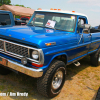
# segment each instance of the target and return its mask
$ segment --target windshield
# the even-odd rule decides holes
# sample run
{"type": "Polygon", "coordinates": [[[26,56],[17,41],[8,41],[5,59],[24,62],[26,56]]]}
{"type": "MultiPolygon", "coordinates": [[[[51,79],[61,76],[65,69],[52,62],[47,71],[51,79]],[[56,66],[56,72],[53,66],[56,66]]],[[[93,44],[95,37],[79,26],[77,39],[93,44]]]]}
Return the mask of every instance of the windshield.
{"type": "Polygon", "coordinates": [[[51,13],[52,12],[46,13],[48,12],[41,12],[43,13],[39,12],[35,12],[28,23],[28,25],[38,26],[39,27],[43,27],[52,28],[57,30],[61,30],[73,32],[75,30],[76,16],[67,14],[51,13]]]}

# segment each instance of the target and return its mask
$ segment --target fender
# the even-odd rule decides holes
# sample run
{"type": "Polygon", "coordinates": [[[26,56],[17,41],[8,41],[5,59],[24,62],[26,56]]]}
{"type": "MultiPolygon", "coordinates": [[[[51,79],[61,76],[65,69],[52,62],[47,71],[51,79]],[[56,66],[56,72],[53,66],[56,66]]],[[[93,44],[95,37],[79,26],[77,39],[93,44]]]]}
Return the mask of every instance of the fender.
{"type": "MultiPolygon", "coordinates": [[[[60,53],[53,56],[49,62],[47,66],[49,66],[51,63],[57,56],[63,55],[67,56],[65,57],[68,58],[68,55],[64,52],[62,53],[60,53]]],[[[68,61],[68,60],[67,58],[66,61],[66,65],[68,61]]]]}
{"type": "MultiPolygon", "coordinates": [[[[40,68],[41,69],[43,69],[43,74],[45,74],[48,68],[52,62],[57,56],[63,55],[67,56],[65,57],[68,58],[68,55],[64,52],[62,53],[61,53],[54,55],[51,59],[48,64],[40,68]]],[[[68,59],[66,59],[66,65],[68,63],[68,59]]]]}

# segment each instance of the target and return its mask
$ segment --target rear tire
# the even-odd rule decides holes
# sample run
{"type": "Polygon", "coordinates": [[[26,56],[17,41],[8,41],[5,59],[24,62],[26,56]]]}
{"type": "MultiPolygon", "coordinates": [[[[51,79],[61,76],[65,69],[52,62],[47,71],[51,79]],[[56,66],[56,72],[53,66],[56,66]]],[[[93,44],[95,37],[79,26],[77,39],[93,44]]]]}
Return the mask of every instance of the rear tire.
{"type": "Polygon", "coordinates": [[[96,52],[90,55],[90,63],[94,66],[98,66],[100,63],[100,50],[99,48],[96,52]]]}
{"type": "Polygon", "coordinates": [[[11,71],[3,66],[1,64],[0,67],[0,74],[2,75],[6,75],[10,73],[11,73],[11,71]]]}
{"type": "Polygon", "coordinates": [[[55,60],[50,66],[47,71],[42,77],[38,78],[37,83],[37,89],[39,93],[45,96],[50,98],[54,97],[59,94],[64,84],[65,80],[66,71],[65,67],[65,63],[61,61],[57,60],[55,60]]]}

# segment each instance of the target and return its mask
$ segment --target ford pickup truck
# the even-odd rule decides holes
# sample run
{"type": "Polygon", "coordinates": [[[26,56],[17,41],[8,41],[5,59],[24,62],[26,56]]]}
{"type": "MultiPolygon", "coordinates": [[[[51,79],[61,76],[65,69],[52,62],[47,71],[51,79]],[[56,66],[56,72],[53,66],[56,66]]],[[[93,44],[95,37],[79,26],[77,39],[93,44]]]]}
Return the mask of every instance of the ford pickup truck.
{"type": "Polygon", "coordinates": [[[12,70],[20,72],[35,78],[37,78],[37,88],[39,92],[40,93],[45,96],[50,98],[55,96],[59,94],[65,82],[66,70],[67,65],[73,63],[77,66],[79,66],[80,65],[79,60],[88,55],[90,55],[90,61],[93,66],[98,66],[100,61],[100,30],[92,28],[88,23],[88,20],[86,15],[72,11],[52,10],[38,10],[34,12],[34,13],[26,26],[15,26],[14,21],[12,18],[14,16],[10,15],[7,15],[8,12],[4,13],[8,16],[7,17],[11,18],[11,21],[7,20],[7,25],[4,24],[6,23],[1,21],[2,23],[0,26],[0,74],[5,75],[9,74],[12,70]]]}

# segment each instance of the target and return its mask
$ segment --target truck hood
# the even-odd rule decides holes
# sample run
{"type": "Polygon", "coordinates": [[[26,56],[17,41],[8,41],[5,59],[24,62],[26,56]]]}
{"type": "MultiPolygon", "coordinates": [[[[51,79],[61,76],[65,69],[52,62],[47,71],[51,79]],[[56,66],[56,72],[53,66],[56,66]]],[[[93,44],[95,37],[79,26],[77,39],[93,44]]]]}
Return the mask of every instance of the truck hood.
{"type": "Polygon", "coordinates": [[[69,34],[70,32],[61,31],[52,29],[39,27],[29,26],[14,26],[12,27],[4,27],[0,28],[0,34],[1,36],[5,36],[15,39],[15,41],[17,40],[21,40],[35,44],[40,48],[44,48],[46,47],[45,43],[55,42],[57,44],[55,45],[60,45],[66,43],[70,42],[68,41],[72,42],[70,40],[71,35],[70,37],[71,34],[69,34]]]}

